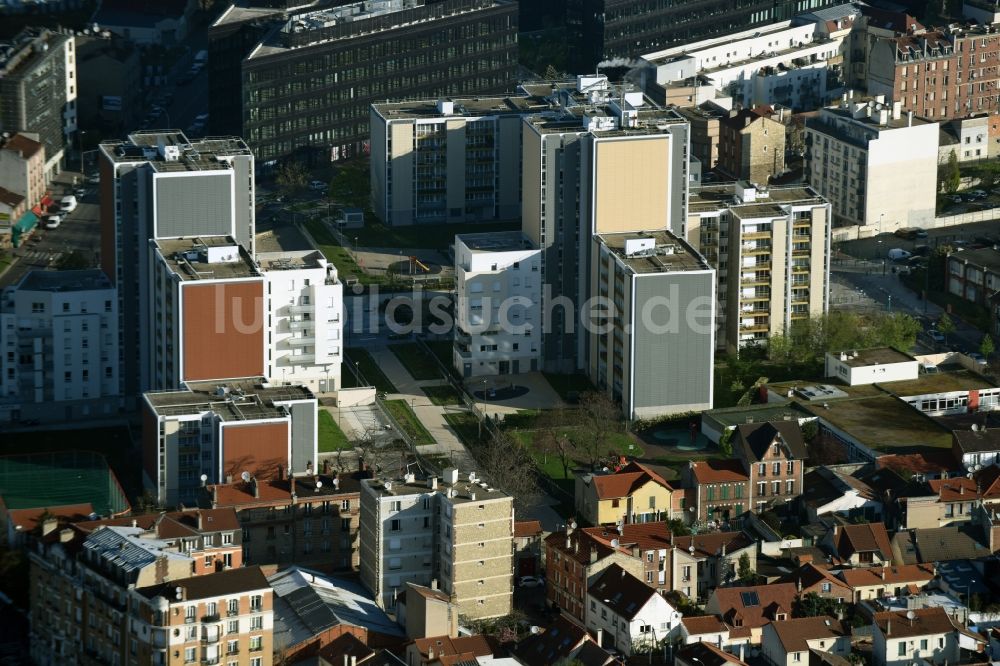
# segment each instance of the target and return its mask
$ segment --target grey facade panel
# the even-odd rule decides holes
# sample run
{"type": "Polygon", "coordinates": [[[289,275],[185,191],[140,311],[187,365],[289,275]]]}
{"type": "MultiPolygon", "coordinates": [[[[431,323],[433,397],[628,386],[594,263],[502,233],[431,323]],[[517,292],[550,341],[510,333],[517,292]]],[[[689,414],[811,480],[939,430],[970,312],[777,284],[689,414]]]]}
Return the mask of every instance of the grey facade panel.
{"type": "Polygon", "coordinates": [[[235,201],[235,238],[242,245],[249,248],[253,245],[254,213],[254,196],[252,187],[253,173],[253,162],[251,157],[237,156],[232,159],[235,190],[239,194],[235,201]]]}
{"type": "Polygon", "coordinates": [[[317,461],[313,460],[314,450],[314,444],[316,436],[314,425],[315,426],[316,406],[312,403],[293,404],[290,408],[292,420],[292,442],[291,471],[295,473],[305,472],[307,463],[312,462],[314,470],[318,469],[317,461]]]}
{"type": "Polygon", "coordinates": [[[685,123],[670,126],[670,131],[673,138],[671,148],[671,167],[670,171],[672,182],[669,186],[674,193],[681,193],[681,196],[674,196],[671,202],[670,219],[670,231],[679,237],[685,238],[687,211],[686,206],[689,172],[688,168],[689,142],[689,125],[685,123]]]}
{"type": "MultiPolygon", "coordinates": [[[[694,405],[711,405],[714,349],[711,330],[713,326],[712,309],[714,284],[713,273],[689,273],[657,274],[637,277],[633,282],[635,300],[634,358],[632,365],[634,392],[633,411],[662,406],[663,412],[682,411],[694,405]],[[643,319],[644,305],[662,297],[668,298],[677,327],[667,332],[652,330],[643,319]],[[710,314],[698,320],[705,330],[696,330],[688,320],[689,305],[700,301],[702,305],[697,309],[710,314]]],[[[661,327],[667,323],[667,307],[650,308],[652,324],[661,327]]]]}
{"type": "Polygon", "coordinates": [[[196,175],[155,178],[156,198],[156,237],[163,238],[189,237],[203,235],[209,236],[227,235],[233,233],[233,198],[232,175],[229,171],[221,171],[217,174],[203,172],[196,175]]]}

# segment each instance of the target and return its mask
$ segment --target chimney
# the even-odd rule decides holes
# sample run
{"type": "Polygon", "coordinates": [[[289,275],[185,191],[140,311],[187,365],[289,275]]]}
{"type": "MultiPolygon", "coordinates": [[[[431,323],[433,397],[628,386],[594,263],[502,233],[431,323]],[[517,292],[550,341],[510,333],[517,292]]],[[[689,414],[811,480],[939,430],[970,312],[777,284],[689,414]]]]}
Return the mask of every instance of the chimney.
{"type": "Polygon", "coordinates": [[[213,506],[214,508],[218,501],[217,492],[217,485],[213,485],[212,488],[212,497],[213,506]]]}
{"type": "Polygon", "coordinates": [[[913,116],[913,112],[908,110],[907,115],[907,125],[908,127],[912,127],[913,116]]]}
{"type": "Polygon", "coordinates": [[[197,515],[197,528],[200,532],[203,528],[203,516],[201,511],[198,511],[196,515],[197,515]]]}
{"type": "Polygon", "coordinates": [[[137,521],[134,517],[131,522],[131,527],[133,528],[137,528],[137,521]]]}
{"type": "Polygon", "coordinates": [[[733,108],[729,110],[728,115],[729,118],[735,118],[738,114],[738,110],[735,108],[733,108]]]}
{"type": "Polygon", "coordinates": [[[351,657],[351,661],[350,662],[351,666],[356,666],[357,657],[352,655],[351,657]]]}
{"type": "Polygon", "coordinates": [[[960,495],[964,495],[964,485],[960,485],[960,495]]]}
{"type": "Polygon", "coordinates": [[[726,555],[726,544],[724,541],[721,548],[721,556],[724,558],[726,555]]]}
{"type": "Polygon", "coordinates": [[[290,493],[292,496],[296,495],[296,480],[294,475],[289,475],[289,483],[290,493]]]}
{"type": "Polygon", "coordinates": [[[438,485],[438,480],[436,476],[432,476],[428,478],[428,485],[431,490],[436,490],[438,485]]]}
{"type": "Polygon", "coordinates": [[[885,580],[885,569],[886,568],[882,567],[881,572],[881,576],[882,580],[885,580]]]}
{"type": "Polygon", "coordinates": [[[887,637],[891,635],[891,619],[887,619],[886,634],[887,637]]]}
{"type": "Polygon", "coordinates": [[[595,640],[598,646],[601,646],[603,641],[603,629],[598,628],[600,629],[597,629],[595,640]]]}
{"type": "Polygon", "coordinates": [[[596,548],[592,546],[590,550],[590,563],[596,563],[596,562],[598,558],[597,550],[596,548]]]}
{"type": "Polygon", "coordinates": [[[431,580],[430,585],[430,589],[434,590],[438,590],[438,580],[435,578],[431,580]]]}
{"type": "Polygon", "coordinates": [[[579,553],[579,540],[577,540],[574,545],[574,553],[579,553]]]}
{"type": "Polygon", "coordinates": [[[572,543],[569,531],[567,529],[566,542],[566,549],[569,550],[572,548],[572,543]]]}
{"type": "Polygon", "coordinates": [[[349,666],[349,657],[346,653],[343,656],[343,666],[349,666]]]}
{"type": "Polygon", "coordinates": [[[251,482],[255,499],[260,497],[258,482],[254,476],[251,480],[251,482]]]}
{"type": "Polygon", "coordinates": [[[832,532],[834,538],[837,538],[839,535],[839,525],[835,524],[833,527],[832,532]]]}
{"type": "Polygon", "coordinates": [[[62,543],[66,543],[72,540],[74,536],[73,530],[69,528],[65,528],[59,532],[59,541],[62,543]]]}
{"type": "Polygon", "coordinates": [[[435,653],[433,647],[429,647],[428,650],[428,661],[430,662],[434,660],[435,658],[435,653]]]}

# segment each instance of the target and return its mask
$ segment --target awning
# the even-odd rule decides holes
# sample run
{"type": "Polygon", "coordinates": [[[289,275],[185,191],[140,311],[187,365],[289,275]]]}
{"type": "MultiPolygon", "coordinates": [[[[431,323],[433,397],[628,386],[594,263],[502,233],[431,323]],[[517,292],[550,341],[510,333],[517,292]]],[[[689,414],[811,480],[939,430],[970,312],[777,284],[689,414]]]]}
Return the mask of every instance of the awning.
{"type": "Polygon", "coordinates": [[[12,227],[12,243],[14,247],[18,247],[20,243],[20,238],[32,230],[37,224],[39,220],[37,215],[30,211],[23,214],[12,227]]]}
{"type": "Polygon", "coordinates": [[[51,198],[50,193],[46,193],[40,201],[40,205],[43,209],[49,207],[55,200],[51,198]]]}

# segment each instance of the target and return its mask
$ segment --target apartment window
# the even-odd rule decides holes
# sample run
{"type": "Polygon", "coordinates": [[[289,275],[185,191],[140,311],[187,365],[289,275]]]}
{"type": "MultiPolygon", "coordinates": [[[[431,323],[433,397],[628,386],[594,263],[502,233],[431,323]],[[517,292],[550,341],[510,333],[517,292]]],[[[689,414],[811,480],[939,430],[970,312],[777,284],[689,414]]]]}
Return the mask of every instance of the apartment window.
{"type": "Polygon", "coordinates": [[[766,494],[766,483],[764,482],[759,482],[758,485],[757,492],[759,496],[765,496],[766,494]]]}
{"type": "Polygon", "coordinates": [[[239,622],[236,620],[232,620],[227,623],[227,634],[239,634],[239,622]]]}
{"type": "Polygon", "coordinates": [[[251,598],[250,610],[254,612],[262,610],[262,595],[253,595],[251,598]]]}
{"type": "Polygon", "coordinates": [[[345,499],[341,501],[341,510],[350,510],[350,501],[349,499],[345,499]]]}
{"type": "Polygon", "coordinates": [[[239,641],[237,640],[228,640],[227,643],[226,654],[229,655],[237,654],[239,650],[238,651],[239,641]]]}
{"type": "Polygon", "coordinates": [[[781,494],[780,493],[780,483],[779,481],[776,481],[772,482],[772,494],[776,496],[781,494]]]}
{"type": "Polygon", "coordinates": [[[897,651],[898,656],[905,656],[906,654],[906,650],[905,641],[899,641],[898,646],[898,653],[897,651]]]}
{"type": "Polygon", "coordinates": [[[793,495],[794,493],[794,481],[792,480],[787,480],[786,483],[786,494],[789,495],[793,495]]]}
{"type": "Polygon", "coordinates": [[[258,657],[257,657],[250,659],[250,666],[262,666],[262,658],[258,657]]]}
{"type": "Polygon", "coordinates": [[[794,472],[794,461],[788,461],[787,464],[787,473],[789,474],[793,474],[794,472]]]}
{"type": "Polygon", "coordinates": [[[821,587],[822,591],[822,592],[827,593],[831,592],[832,588],[832,584],[829,582],[824,582],[821,587]]]}
{"type": "Polygon", "coordinates": [[[229,599],[227,606],[227,611],[228,615],[233,616],[239,614],[239,599],[229,599]]]}
{"type": "Polygon", "coordinates": [[[653,581],[653,572],[651,571],[647,571],[646,574],[646,582],[648,583],[652,583],[653,581]]]}
{"type": "Polygon", "coordinates": [[[394,519],[390,521],[390,530],[396,532],[401,530],[401,521],[398,519],[394,519]]]}
{"type": "Polygon", "coordinates": [[[923,650],[927,650],[928,648],[928,640],[926,639],[921,639],[920,644],[920,649],[923,650]]]}
{"type": "Polygon", "coordinates": [[[781,473],[781,464],[780,462],[776,462],[772,464],[772,472],[774,476],[779,476],[781,473]]]}
{"type": "Polygon", "coordinates": [[[250,638],[249,647],[250,651],[258,651],[262,650],[262,636],[254,636],[250,638]]]}
{"type": "Polygon", "coordinates": [[[351,527],[351,522],[350,518],[341,518],[341,531],[349,531],[351,527]]]}
{"type": "Polygon", "coordinates": [[[760,463],[758,466],[758,475],[764,477],[762,476],[766,476],[766,471],[767,467],[766,463],[760,463]]]}
{"type": "Polygon", "coordinates": [[[196,606],[187,606],[185,609],[185,622],[194,622],[196,615],[196,606]]]}
{"type": "Polygon", "coordinates": [[[648,551],[647,554],[647,562],[653,563],[654,559],[654,552],[652,551],[648,551]]]}
{"type": "Polygon", "coordinates": [[[402,510],[401,501],[392,501],[390,504],[390,510],[396,512],[397,512],[402,510]]]}
{"type": "Polygon", "coordinates": [[[250,630],[261,630],[263,626],[263,616],[252,616],[250,623],[250,630]]]}

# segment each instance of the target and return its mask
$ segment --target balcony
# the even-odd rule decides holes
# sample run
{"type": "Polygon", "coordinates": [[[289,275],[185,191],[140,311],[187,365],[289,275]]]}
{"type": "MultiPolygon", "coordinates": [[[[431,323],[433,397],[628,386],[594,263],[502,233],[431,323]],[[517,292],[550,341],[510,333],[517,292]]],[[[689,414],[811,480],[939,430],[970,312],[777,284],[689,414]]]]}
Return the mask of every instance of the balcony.
{"type": "Polygon", "coordinates": [[[756,231],[742,234],[742,239],[747,240],[757,240],[768,239],[772,236],[770,231],[756,231]]]}
{"type": "Polygon", "coordinates": [[[219,626],[214,626],[210,627],[204,627],[201,636],[201,643],[215,643],[219,641],[221,636],[221,632],[219,626]]]}
{"type": "Polygon", "coordinates": [[[299,313],[310,313],[314,311],[315,307],[313,304],[298,304],[287,306],[287,311],[294,314],[299,313]]]}
{"type": "Polygon", "coordinates": [[[289,321],[289,330],[302,330],[312,328],[316,322],[310,319],[305,320],[295,320],[289,321]]]}
{"type": "Polygon", "coordinates": [[[302,337],[294,337],[287,339],[288,345],[293,346],[306,346],[315,344],[316,338],[311,336],[304,336],[302,337]]]}

